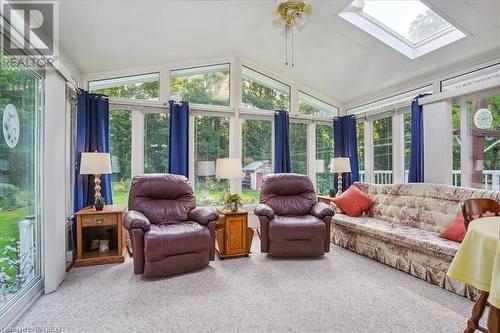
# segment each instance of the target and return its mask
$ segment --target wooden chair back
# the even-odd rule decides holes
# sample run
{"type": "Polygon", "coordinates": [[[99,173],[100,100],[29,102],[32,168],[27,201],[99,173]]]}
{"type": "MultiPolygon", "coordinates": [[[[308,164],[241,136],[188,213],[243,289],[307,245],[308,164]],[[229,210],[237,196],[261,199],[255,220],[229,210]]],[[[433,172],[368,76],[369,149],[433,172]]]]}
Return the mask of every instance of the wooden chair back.
{"type": "Polygon", "coordinates": [[[464,222],[466,230],[468,229],[468,225],[473,219],[482,217],[484,213],[488,212],[495,213],[496,217],[500,215],[500,203],[492,199],[484,198],[478,198],[476,199],[472,199],[464,200],[461,205],[462,207],[462,213],[464,218],[464,222]]]}

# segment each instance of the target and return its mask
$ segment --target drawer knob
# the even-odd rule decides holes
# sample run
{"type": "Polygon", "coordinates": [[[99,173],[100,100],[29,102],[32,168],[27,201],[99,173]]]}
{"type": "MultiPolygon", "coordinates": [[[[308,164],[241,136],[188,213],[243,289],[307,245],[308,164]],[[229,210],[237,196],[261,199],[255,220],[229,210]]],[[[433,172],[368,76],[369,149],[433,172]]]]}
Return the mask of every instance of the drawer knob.
{"type": "Polygon", "coordinates": [[[104,218],[97,218],[93,221],[98,224],[102,224],[104,222],[104,218]]]}

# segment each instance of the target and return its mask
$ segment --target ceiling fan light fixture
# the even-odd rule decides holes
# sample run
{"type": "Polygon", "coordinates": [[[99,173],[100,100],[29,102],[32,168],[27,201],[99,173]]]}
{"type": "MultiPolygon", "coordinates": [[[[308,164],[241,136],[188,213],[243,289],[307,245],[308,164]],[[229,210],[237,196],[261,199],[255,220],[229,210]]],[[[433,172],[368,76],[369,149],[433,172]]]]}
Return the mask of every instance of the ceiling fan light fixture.
{"type": "Polygon", "coordinates": [[[292,0],[283,0],[278,2],[278,7],[276,12],[278,19],[273,20],[273,25],[280,33],[285,35],[285,65],[288,65],[288,50],[289,46],[288,39],[290,34],[291,40],[291,57],[292,59],[291,64],[294,68],[294,28],[303,31],[307,24],[307,18],[312,14],[312,7],[304,1],[292,0]]]}

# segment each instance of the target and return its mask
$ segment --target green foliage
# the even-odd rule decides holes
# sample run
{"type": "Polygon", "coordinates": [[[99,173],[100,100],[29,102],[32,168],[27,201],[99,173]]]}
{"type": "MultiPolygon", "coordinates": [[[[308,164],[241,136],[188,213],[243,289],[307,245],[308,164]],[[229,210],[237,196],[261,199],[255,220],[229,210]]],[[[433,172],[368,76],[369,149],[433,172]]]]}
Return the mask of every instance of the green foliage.
{"type": "Polygon", "coordinates": [[[248,78],[243,77],[242,82],[242,103],[247,107],[265,110],[289,110],[289,94],[285,94],[274,89],[267,87],[248,78]]]}
{"type": "Polygon", "coordinates": [[[329,125],[316,125],[316,160],[323,160],[323,172],[316,174],[316,189],[318,194],[328,194],[329,189],[331,189],[333,185],[333,174],[331,173],[329,168],[331,159],[333,156],[333,127],[329,125]]]}
{"type": "Polygon", "coordinates": [[[169,154],[169,119],[167,114],[161,113],[150,113],[145,114],[144,135],[144,173],[164,173],[168,172],[169,154]]]}
{"type": "Polygon", "coordinates": [[[171,78],[171,95],[180,98],[181,100],[199,104],[212,105],[218,105],[229,106],[229,65],[227,70],[186,76],[176,76],[171,78]]]}
{"type": "Polygon", "coordinates": [[[294,173],[307,174],[307,124],[301,123],[290,123],[290,145],[291,167],[291,171],[294,173]]]}
{"type": "Polygon", "coordinates": [[[374,160],[374,170],[392,170],[392,118],[390,117],[378,119],[373,122],[373,138],[374,160]]]}
{"type": "Polygon", "coordinates": [[[231,206],[233,206],[236,208],[231,210],[233,211],[236,211],[243,206],[242,199],[240,195],[238,194],[230,194],[229,191],[226,195],[224,203],[225,203],[225,208],[227,209],[231,209],[231,206]]]}
{"type": "Polygon", "coordinates": [[[109,88],[97,89],[93,89],[89,92],[100,94],[112,97],[117,97],[130,99],[153,100],[158,100],[159,96],[159,81],[153,81],[151,82],[144,82],[136,84],[123,85],[109,88]]]}
{"type": "Polygon", "coordinates": [[[357,141],[358,149],[358,156],[359,170],[364,172],[365,168],[365,150],[364,146],[365,142],[364,137],[364,123],[362,122],[358,122],[356,128],[357,141]]]}
{"type": "Polygon", "coordinates": [[[131,112],[126,110],[110,110],[110,151],[112,158],[112,165],[113,173],[112,177],[113,203],[124,203],[120,201],[124,200],[122,184],[126,184],[127,187],[125,191],[128,191],[130,185],[131,171],[131,129],[132,125],[131,120],[131,112]],[[120,200],[116,199],[120,195],[120,200]]]}

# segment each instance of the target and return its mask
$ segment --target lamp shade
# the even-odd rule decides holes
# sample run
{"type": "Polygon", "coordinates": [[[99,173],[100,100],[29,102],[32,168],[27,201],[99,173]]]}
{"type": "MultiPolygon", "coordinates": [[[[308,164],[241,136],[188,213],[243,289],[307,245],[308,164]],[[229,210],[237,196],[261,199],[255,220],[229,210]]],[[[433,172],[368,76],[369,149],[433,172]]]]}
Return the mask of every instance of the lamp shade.
{"type": "Polygon", "coordinates": [[[338,157],[336,158],[332,158],[331,161],[331,171],[337,173],[347,173],[351,172],[350,159],[345,157],[338,157]]]}
{"type": "Polygon", "coordinates": [[[96,153],[98,152],[91,153],[87,152],[83,152],[81,155],[80,170],[80,174],[93,174],[91,175],[100,174],[111,174],[112,172],[110,160],[110,153],[96,153]]]}
{"type": "Polygon", "coordinates": [[[224,158],[216,160],[216,179],[234,179],[243,178],[243,171],[242,167],[241,160],[237,158],[224,158]]]}

